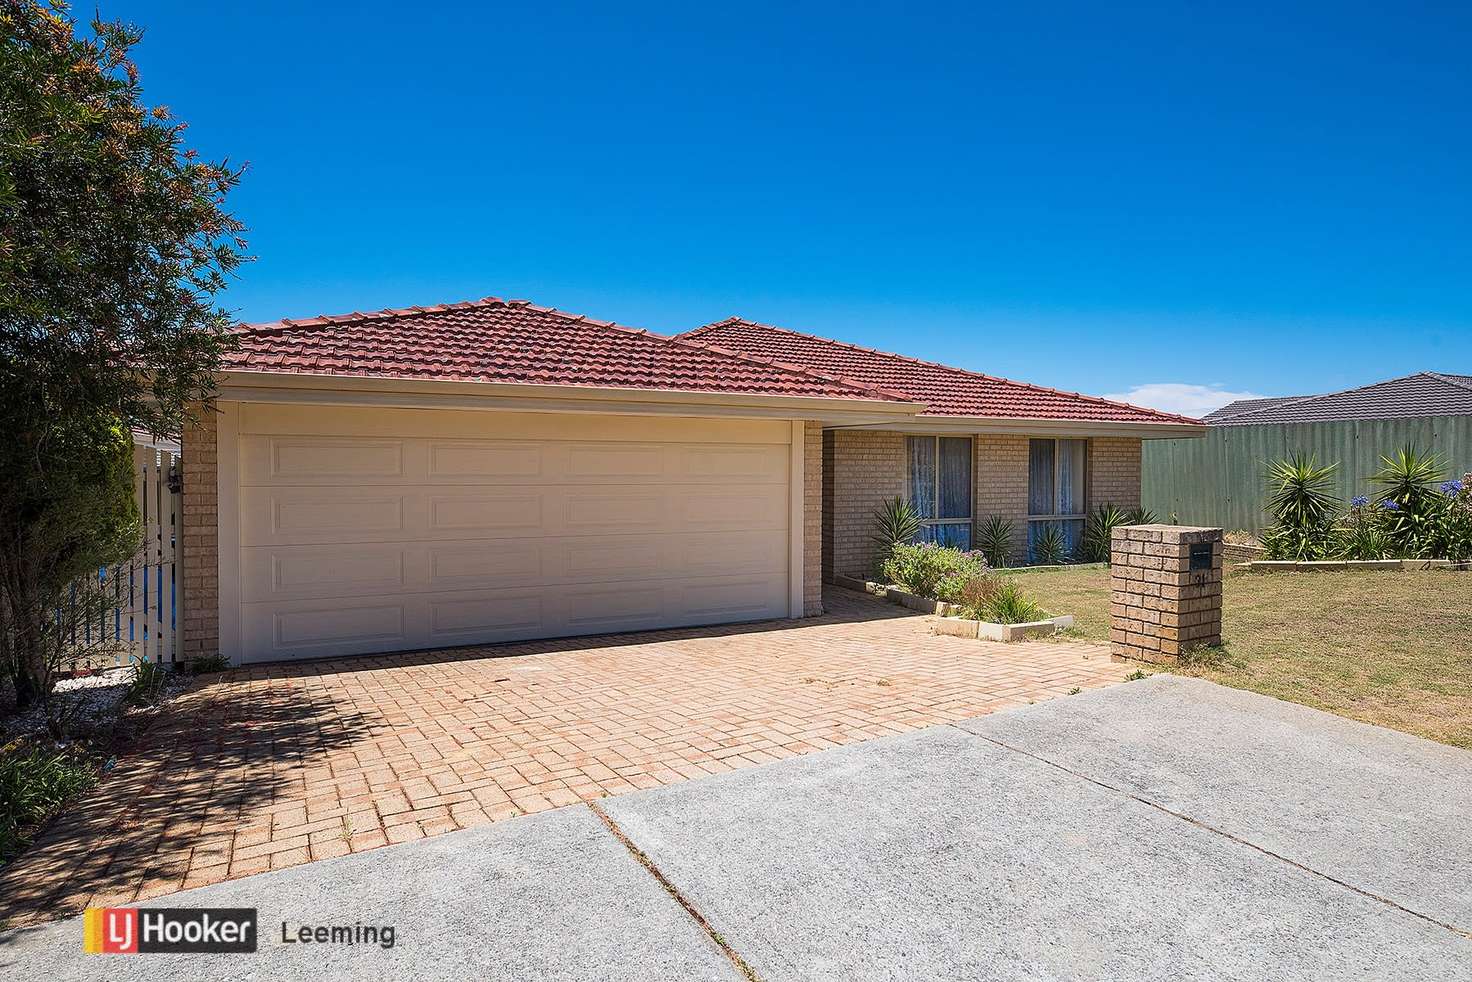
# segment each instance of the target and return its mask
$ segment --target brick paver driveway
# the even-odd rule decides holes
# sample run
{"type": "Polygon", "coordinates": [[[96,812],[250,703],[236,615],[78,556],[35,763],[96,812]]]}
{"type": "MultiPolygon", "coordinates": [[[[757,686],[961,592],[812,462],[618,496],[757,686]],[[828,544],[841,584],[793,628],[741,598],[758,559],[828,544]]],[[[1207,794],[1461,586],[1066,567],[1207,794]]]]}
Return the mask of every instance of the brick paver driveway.
{"type": "Polygon", "coordinates": [[[1120,680],[1130,667],[1112,662],[1105,648],[1071,643],[1004,645],[932,635],[925,617],[848,590],[829,590],[824,618],[271,666],[225,673],[181,698],[93,794],[49,830],[0,880],[0,917],[23,923],[54,918],[90,906],[119,905],[197,886],[637,789],[652,787],[990,711],[1120,680]]]}

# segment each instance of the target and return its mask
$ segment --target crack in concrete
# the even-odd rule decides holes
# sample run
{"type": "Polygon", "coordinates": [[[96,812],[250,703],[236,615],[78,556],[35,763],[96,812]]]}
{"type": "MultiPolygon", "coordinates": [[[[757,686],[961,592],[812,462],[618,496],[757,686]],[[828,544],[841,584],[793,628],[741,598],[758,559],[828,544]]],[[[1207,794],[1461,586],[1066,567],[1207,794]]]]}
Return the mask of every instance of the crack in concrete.
{"type": "Polygon", "coordinates": [[[1405,906],[1394,900],[1340,879],[1332,875],[1299,862],[1235,834],[1174,810],[1126,789],[1118,787],[1035,753],[951,724],[942,724],[1016,754],[1030,758],[1081,780],[1135,801],[1208,832],[1217,835],[1348,890],[1466,938],[1472,939],[1471,931],[1405,906]]]}
{"type": "Polygon", "coordinates": [[[748,982],[763,982],[753,968],[738,954],[687,897],[683,895],[647,854],[642,851],[610,816],[595,802],[587,802],[587,807],[603,822],[610,832],[630,853],[633,857],[687,913],[748,982]]]}

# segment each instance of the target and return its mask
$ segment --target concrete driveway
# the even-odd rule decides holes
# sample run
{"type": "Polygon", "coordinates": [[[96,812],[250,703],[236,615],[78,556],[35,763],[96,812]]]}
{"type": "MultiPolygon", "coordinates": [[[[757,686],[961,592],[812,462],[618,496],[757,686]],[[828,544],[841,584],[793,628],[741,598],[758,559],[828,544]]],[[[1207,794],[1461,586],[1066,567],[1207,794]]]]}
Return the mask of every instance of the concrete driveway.
{"type": "Polygon", "coordinates": [[[1119,979],[1472,979],[1472,754],[1209,683],[1158,676],[1152,679],[652,790],[177,894],[166,906],[258,906],[263,944],[256,955],[82,956],[78,920],[0,935],[0,972],[68,980],[105,972],[113,978],[482,977],[501,979],[1119,979]],[[281,944],[282,922],[290,930],[317,924],[392,924],[395,947],[281,944]]]}

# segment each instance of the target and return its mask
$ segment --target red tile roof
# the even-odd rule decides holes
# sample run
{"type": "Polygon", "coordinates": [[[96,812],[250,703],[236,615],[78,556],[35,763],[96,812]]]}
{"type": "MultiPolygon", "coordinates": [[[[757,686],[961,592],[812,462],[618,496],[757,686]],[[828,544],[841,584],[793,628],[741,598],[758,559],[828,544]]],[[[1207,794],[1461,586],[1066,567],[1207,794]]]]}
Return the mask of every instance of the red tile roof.
{"type": "Polygon", "coordinates": [[[895,391],[929,407],[921,416],[945,416],[1088,421],[1178,425],[1199,424],[1199,420],[1094,397],[995,377],[732,317],[679,335],[679,339],[807,367],[895,391]]]}
{"type": "Polygon", "coordinates": [[[697,344],[514,300],[486,299],[480,301],[283,321],[238,328],[239,349],[226,357],[226,370],[459,381],[472,381],[897,401],[907,400],[870,383],[848,381],[819,370],[782,364],[770,358],[726,352],[707,344],[697,344]]]}

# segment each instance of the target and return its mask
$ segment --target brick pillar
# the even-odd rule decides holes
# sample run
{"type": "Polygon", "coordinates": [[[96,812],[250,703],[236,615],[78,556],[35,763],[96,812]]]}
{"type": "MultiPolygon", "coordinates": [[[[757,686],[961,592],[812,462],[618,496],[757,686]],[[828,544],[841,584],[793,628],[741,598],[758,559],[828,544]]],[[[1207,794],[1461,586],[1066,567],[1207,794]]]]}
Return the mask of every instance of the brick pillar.
{"type": "Polygon", "coordinates": [[[217,412],[213,406],[192,406],[197,418],[194,423],[186,425],[181,435],[181,469],[182,473],[180,565],[182,569],[181,594],[183,657],[189,659],[219,654],[217,412]]]}
{"type": "Polygon", "coordinates": [[[1112,531],[1110,637],[1112,655],[1153,662],[1175,662],[1183,651],[1221,643],[1221,623],[1223,556],[1222,529],[1159,525],[1120,526],[1112,531]]]}
{"type": "Polygon", "coordinates": [[[810,617],[822,615],[823,554],[824,466],[824,436],[821,422],[805,421],[804,438],[804,617],[810,617]]]}

